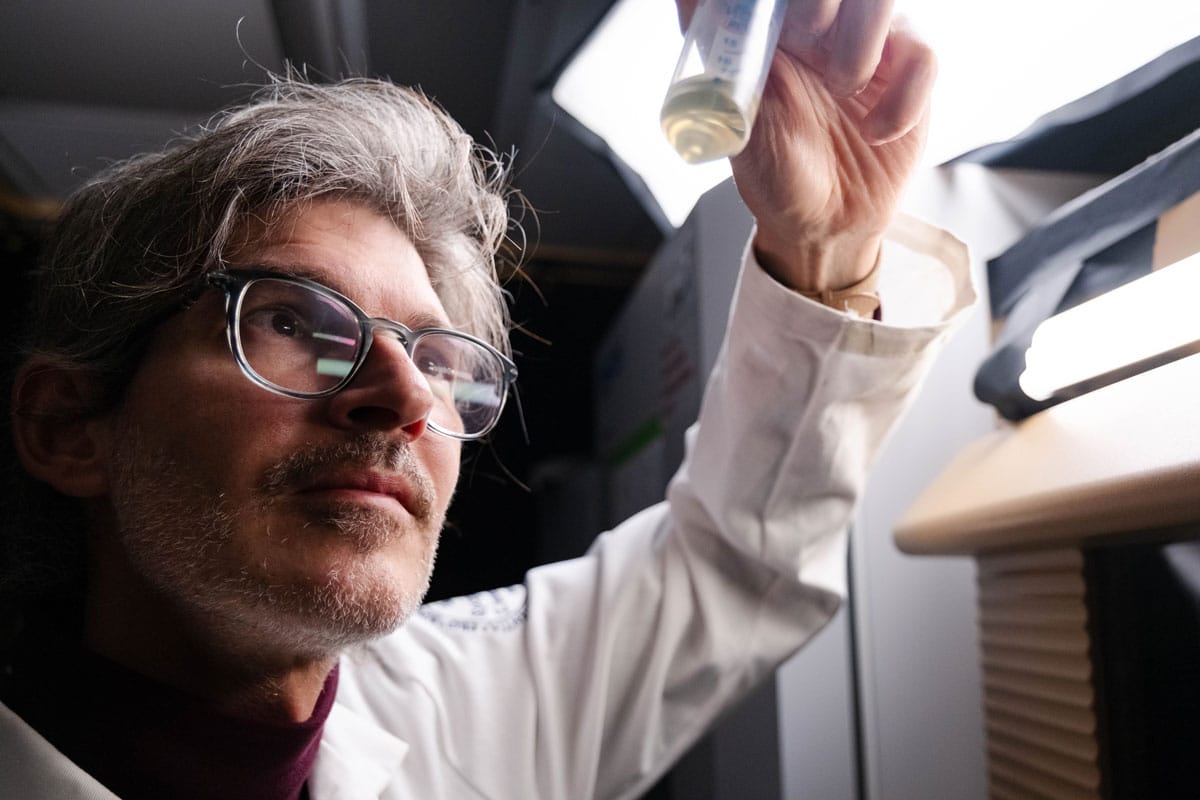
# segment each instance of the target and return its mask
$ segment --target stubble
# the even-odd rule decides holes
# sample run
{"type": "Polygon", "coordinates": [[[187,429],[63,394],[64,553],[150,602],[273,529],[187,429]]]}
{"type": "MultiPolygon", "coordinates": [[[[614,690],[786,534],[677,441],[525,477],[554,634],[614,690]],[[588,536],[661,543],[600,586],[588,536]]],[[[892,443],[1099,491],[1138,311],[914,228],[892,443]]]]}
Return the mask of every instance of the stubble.
{"type": "Polygon", "coordinates": [[[184,462],[147,443],[135,425],[124,425],[120,435],[112,496],[121,540],[131,563],[160,593],[227,646],[275,649],[292,657],[329,658],[346,648],[394,630],[420,606],[428,587],[444,512],[436,501],[433,485],[409,449],[372,432],[331,446],[312,446],[291,454],[265,470],[247,507],[234,508],[184,462]],[[290,528],[260,526],[260,521],[272,518],[272,509],[325,470],[350,467],[379,469],[402,475],[411,488],[410,521],[402,526],[395,514],[377,508],[350,503],[331,502],[314,509],[309,520],[290,528]],[[328,537],[335,537],[362,557],[341,559],[314,579],[278,580],[267,561],[251,562],[247,554],[254,543],[239,539],[261,529],[273,547],[309,547],[328,537]],[[393,543],[400,536],[423,537],[420,546],[408,548],[414,555],[400,581],[383,578],[369,555],[393,543]]]}

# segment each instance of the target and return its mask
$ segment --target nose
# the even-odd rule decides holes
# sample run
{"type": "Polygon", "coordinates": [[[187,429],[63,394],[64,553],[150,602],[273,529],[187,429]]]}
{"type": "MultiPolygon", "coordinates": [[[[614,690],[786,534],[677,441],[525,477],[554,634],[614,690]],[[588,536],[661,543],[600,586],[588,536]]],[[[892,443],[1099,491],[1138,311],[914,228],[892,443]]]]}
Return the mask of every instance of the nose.
{"type": "Polygon", "coordinates": [[[428,418],[434,404],[434,397],[427,381],[410,358],[401,342],[392,333],[378,329],[363,363],[349,384],[329,399],[329,412],[335,425],[349,429],[367,429],[385,432],[400,430],[413,440],[426,433],[428,418]]]}

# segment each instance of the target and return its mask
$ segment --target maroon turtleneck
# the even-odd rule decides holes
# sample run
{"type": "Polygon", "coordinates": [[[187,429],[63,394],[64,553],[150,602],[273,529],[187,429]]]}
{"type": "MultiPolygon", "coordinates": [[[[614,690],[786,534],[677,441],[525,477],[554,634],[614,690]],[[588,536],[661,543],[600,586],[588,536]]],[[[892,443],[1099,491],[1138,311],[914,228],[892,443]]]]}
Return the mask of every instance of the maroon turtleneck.
{"type": "Polygon", "coordinates": [[[338,669],[331,670],[310,720],[298,724],[248,720],[217,713],[198,698],[148,678],[87,650],[76,650],[24,654],[16,663],[5,701],[20,716],[67,757],[124,800],[174,798],[181,800],[292,800],[308,796],[305,788],[336,693],[338,669]]]}

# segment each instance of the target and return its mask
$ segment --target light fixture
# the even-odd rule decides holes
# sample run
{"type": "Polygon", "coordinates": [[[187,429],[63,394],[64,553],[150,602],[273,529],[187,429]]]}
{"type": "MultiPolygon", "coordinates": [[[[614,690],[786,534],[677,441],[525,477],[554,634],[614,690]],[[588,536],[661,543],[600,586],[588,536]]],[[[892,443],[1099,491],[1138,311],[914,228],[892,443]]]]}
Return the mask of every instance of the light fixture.
{"type": "MultiPolygon", "coordinates": [[[[555,82],[551,95],[556,103],[605,142],[610,150],[638,176],[651,197],[641,199],[652,203],[674,228],[682,224],[701,194],[729,177],[731,171],[727,159],[696,166],[686,164],[668,144],[659,124],[659,113],[683,42],[674,3],[643,0],[618,0],[555,82]]],[[[639,195],[641,187],[632,187],[639,195]]]]}
{"type": "MultiPolygon", "coordinates": [[[[1125,4],[1077,0],[1013,0],[1002,4],[982,5],[948,0],[897,0],[895,7],[939,53],[939,72],[925,163],[934,166],[985,144],[1008,139],[1045,113],[1105,85],[1195,35],[1200,28],[1200,3],[1175,0],[1140,0],[1135,13],[1125,4]],[[1130,25],[1131,13],[1145,24],[1130,25]],[[1010,58],[1014,47],[1022,53],[1019,59],[1010,58]]],[[[643,184],[631,187],[655,217],[680,225],[702,193],[731,174],[726,159],[697,166],[685,165],[667,144],[659,126],[659,113],[682,43],[674,3],[657,0],[618,0],[566,67],[551,90],[554,101],[607,144],[611,151],[643,184]]]]}
{"type": "Polygon", "coordinates": [[[1200,295],[1200,252],[1044,320],[1035,332],[1026,355],[1026,368],[1018,381],[1023,392],[1034,400],[1067,399],[1200,351],[1200,314],[1196,313],[1196,300],[1200,295]]]}

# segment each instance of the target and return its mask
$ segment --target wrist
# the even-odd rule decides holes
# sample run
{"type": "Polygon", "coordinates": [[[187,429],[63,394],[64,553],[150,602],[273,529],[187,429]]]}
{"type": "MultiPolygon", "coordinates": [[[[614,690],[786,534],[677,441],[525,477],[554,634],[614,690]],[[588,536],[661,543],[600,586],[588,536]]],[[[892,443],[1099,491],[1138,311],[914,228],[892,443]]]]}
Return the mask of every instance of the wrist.
{"type": "Polygon", "coordinates": [[[808,298],[840,311],[848,311],[865,318],[879,318],[880,301],[876,288],[881,251],[881,239],[877,237],[856,240],[834,239],[806,242],[780,242],[761,230],[756,233],[753,245],[755,256],[762,268],[777,281],[808,298]]]}
{"type": "Polygon", "coordinates": [[[862,282],[875,270],[880,256],[882,236],[870,236],[861,238],[835,237],[811,240],[786,239],[774,236],[770,232],[760,229],[755,232],[753,243],[754,254],[761,267],[777,281],[794,290],[806,294],[845,290],[862,282]]]}

